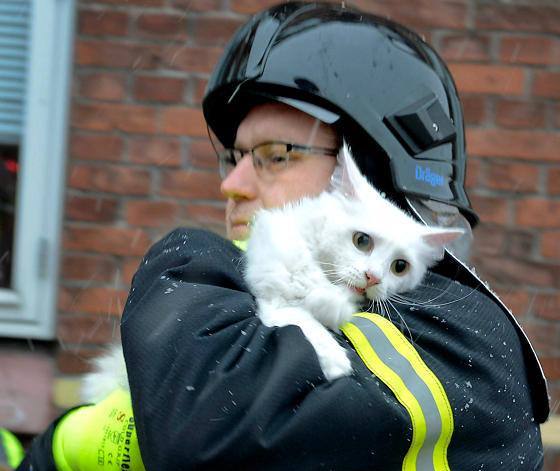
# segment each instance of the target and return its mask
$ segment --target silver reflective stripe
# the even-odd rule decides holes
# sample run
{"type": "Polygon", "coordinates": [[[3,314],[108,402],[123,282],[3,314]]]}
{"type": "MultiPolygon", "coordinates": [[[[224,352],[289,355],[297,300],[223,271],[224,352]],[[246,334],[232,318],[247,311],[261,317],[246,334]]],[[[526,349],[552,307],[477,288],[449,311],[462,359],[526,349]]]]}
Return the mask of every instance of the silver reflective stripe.
{"type": "Polygon", "coordinates": [[[419,451],[415,469],[426,471],[436,471],[434,460],[434,452],[435,446],[442,432],[442,419],[432,394],[426,384],[413,368],[409,361],[396,350],[385,334],[374,322],[362,317],[353,317],[350,322],[358,327],[382,361],[401,378],[407,388],[419,403],[426,422],[426,437],[419,451]]]}

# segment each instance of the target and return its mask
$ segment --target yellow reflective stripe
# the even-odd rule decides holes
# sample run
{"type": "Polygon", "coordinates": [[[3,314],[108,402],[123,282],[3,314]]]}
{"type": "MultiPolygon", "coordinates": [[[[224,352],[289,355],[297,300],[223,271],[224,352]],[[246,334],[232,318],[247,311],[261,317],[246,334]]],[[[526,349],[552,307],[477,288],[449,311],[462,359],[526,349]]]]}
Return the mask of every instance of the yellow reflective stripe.
{"type": "Polygon", "coordinates": [[[24,449],[20,442],[13,433],[3,428],[0,428],[0,448],[2,449],[0,452],[0,468],[3,463],[15,469],[19,466],[24,457],[24,449]]]}
{"type": "Polygon", "coordinates": [[[366,365],[382,382],[388,386],[408,412],[412,423],[412,442],[403,462],[403,471],[415,471],[417,456],[424,442],[426,433],[426,425],[425,418],[419,403],[398,375],[384,363],[373,349],[369,341],[357,326],[351,323],[347,323],[340,328],[343,332],[353,344],[358,354],[362,359],[366,365]]]}
{"type": "Polygon", "coordinates": [[[417,374],[424,382],[430,391],[436,404],[441,420],[441,433],[434,447],[434,465],[436,470],[449,470],[449,465],[447,459],[447,450],[450,442],[454,427],[452,409],[444,389],[441,383],[435,374],[429,369],[416,350],[412,345],[396,327],[387,319],[377,314],[365,313],[360,313],[356,315],[368,319],[376,324],[386,335],[397,351],[407,359],[417,374]]]}

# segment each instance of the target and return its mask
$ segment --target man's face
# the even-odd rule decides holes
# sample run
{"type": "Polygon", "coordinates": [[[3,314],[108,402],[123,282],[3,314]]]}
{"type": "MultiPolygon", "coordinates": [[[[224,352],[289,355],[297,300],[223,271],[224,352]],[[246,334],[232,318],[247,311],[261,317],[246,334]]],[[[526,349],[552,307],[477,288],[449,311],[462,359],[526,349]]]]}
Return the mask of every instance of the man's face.
{"type": "MultiPolygon", "coordinates": [[[[336,163],[336,157],[316,154],[308,155],[292,163],[282,171],[273,175],[257,175],[253,166],[251,154],[247,153],[221,183],[221,192],[228,198],[226,209],[226,224],[227,234],[230,239],[246,239],[249,235],[249,223],[254,213],[261,208],[274,208],[303,197],[317,195],[327,187],[336,163]]],[[[251,149],[260,144],[275,141],[332,149],[337,147],[337,135],[333,129],[312,117],[289,106],[277,103],[270,103],[254,107],[238,127],[235,144],[237,149],[251,149]]]]}

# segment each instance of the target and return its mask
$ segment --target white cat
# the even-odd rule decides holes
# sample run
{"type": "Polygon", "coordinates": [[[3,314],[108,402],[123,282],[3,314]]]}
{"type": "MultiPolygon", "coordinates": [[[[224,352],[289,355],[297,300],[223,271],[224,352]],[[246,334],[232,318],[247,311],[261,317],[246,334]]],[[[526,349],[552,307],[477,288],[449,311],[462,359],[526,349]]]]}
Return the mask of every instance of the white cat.
{"type": "MultiPolygon", "coordinates": [[[[443,257],[443,246],[463,233],[461,229],[428,227],[416,221],[382,196],[360,173],[350,155],[348,148],[344,144],[330,189],[313,198],[306,198],[281,208],[259,211],[255,217],[246,254],[246,281],[257,302],[257,315],[266,326],[297,325],[314,348],[325,377],[330,380],[351,374],[351,365],[344,348],[339,345],[328,329],[336,332],[367,300],[382,301],[393,295],[411,290],[420,283],[428,268],[443,257]]],[[[85,400],[96,402],[117,387],[128,387],[122,349],[116,345],[108,355],[95,361],[95,372],[86,376],[83,385],[83,396],[85,400]]]]}
{"type": "Polygon", "coordinates": [[[352,370],[344,348],[338,344],[327,328],[336,332],[367,300],[383,301],[394,295],[411,290],[419,285],[429,267],[442,258],[444,245],[462,234],[462,228],[432,228],[419,223],[381,195],[360,173],[344,144],[331,189],[314,198],[306,198],[282,208],[258,211],[248,245],[246,280],[258,303],[257,316],[268,326],[298,325],[314,348],[325,376],[330,380],[350,374],[352,370]]]}

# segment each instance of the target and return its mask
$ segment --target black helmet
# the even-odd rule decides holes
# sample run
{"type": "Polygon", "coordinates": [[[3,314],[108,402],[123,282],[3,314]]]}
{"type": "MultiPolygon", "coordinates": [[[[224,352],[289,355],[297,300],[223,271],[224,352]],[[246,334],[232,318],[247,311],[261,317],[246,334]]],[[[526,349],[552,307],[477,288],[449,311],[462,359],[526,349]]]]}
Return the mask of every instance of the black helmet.
{"type": "Polygon", "coordinates": [[[284,102],[335,126],[350,145],[354,156],[363,173],[382,191],[403,197],[410,201],[438,202],[458,208],[472,226],[478,221],[464,189],[466,157],[462,109],[454,82],[445,64],[435,51],[415,33],[389,20],[334,4],[293,2],[273,7],[255,16],[237,31],[211,76],[203,103],[203,111],[210,129],[225,147],[232,147],[238,126],[251,107],[260,102],[274,100],[284,102]]]}

